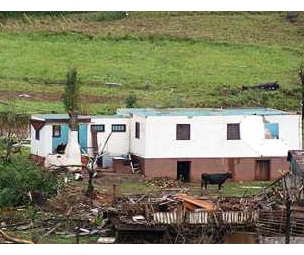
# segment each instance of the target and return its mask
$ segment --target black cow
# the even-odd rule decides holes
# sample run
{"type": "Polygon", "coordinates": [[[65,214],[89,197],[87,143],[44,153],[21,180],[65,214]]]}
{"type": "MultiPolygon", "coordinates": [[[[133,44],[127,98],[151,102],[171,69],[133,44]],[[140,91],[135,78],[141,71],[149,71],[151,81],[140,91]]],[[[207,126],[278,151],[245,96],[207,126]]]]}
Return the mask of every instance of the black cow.
{"type": "Polygon", "coordinates": [[[216,173],[212,174],[202,173],[201,178],[201,188],[204,186],[206,190],[208,184],[217,184],[218,186],[218,190],[220,190],[222,185],[228,178],[232,178],[232,174],[229,172],[225,173],[216,173]]]}

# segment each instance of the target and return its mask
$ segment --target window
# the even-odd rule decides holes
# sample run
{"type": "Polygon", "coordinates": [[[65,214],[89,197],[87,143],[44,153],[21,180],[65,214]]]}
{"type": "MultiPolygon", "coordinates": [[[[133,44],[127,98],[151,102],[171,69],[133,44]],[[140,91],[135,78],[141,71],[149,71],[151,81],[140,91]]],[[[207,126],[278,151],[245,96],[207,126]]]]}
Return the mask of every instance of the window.
{"type": "Polygon", "coordinates": [[[61,135],[61,126],[59,125],[53,125],[53,137],[60,137],[61,135]]]}
{"type": "Polygon", "coordinates": [[[103,124],[100,124],[96,125],[91,125],[91,132],[105,132],[105,125],[103,124]]]}
{"type": "Polygon", "coordinates": [[[139,122],[135,122],[135,138],[139,139],[140,137],[140,123],[139,122]]]}
{"type": "Polygon", "coordinates": [[[264,123],[265,137],[265,139],[278,139],[279,137],[279,124],[277,123],[264,123]]]}
{"type": "Polygon", "coordinates": [[[177,124],[176,127],[176,140],[190,140],[190,124],[177,124]]]}
{"type": "Polygon", "coordinates": [[[112,124],[112,132],[125,132],[126,130],[126,125],[124,124],[112,124]]]}
{"type": "Polygon", "coordinates": [[[40,129],[36,130],[35,131],[35,138],[36,140],[40,140],[40,129]]]}
{"type": "Polygon", "coordinates": [[[240,124],[238,123],[233,123],[231,124],[227,124],[227,140],[239,140],[240,138],[240,124]]]}

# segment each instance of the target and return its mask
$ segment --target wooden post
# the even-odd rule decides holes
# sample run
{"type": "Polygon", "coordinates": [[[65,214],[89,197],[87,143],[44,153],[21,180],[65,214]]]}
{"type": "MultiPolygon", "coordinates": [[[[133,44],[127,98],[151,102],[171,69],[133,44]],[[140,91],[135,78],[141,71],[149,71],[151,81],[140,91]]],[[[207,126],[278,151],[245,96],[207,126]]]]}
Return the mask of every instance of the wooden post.
{"type": "Polygon", "coordinates": [[[288,244],[290,243],[291,227],[291,200],[289,191],[289,187],[287,186],[286,179],[286,174],[283,178],[284,180],[284,184],[286,191],[285,189],[286,198],[285,196],[286,213],[286,222],[285,239],[285,243],[288,244]]]}
{"type": "Polygon", "coordinates": [[[301,92],[302,90],[301,101],[301,107],[302,119],[303,122],[304,118],[304,73],[303,66],[301,66],[300,69],[299,74],[301,81],[302,87],[301,92]]]}
{"type": "Polygon", "coordinates": [[[113,191],[112,200],[112,204],[113,206],[116,200],[116,184],[113,184],[113,191]]]}
{"type": "Polygon", "coordinates": [[[285,239],[285,244],[289,244],[290,243],[291,227],[291,200],[289,199],[287,199],[286,204],[286,222],[285,239]]]}

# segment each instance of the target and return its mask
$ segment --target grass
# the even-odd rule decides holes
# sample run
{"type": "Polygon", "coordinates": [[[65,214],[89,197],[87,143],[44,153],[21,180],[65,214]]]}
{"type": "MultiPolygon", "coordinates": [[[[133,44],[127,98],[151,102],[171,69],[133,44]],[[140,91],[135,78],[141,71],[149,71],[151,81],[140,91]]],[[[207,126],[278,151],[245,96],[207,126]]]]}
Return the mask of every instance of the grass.
{"type": "Polygon", "coordinates": [[[31,22],[25,22],[23,16],[3,19],[0,31],[0,47],[7,49],[0,54],[0,91],[7,94],[4,101],[16,97],[16,93],[38,93],[40,94],[25,101],[20,100],[19,109],[29,113],[54,111],[59,112],[65,111],[58,95],[62,94],[66,73],[70,67],[76,67],[82,84],[83,103],[86,113],[93,114],[113,113],[117,108],[125,106],[125,99],[128,94],[136,95],[138,107],[201,107],[262,106],[295,111],[299,110],[300,92],[299,88],[298,69],[303,62],[303,42],[302,38],[304,23],[302,13],[296,26],[285,22],[285,12],[131,12],[127,18],[117,19],[101,19],[106,14],[95,12],[87,13],[59,13],[55,15],[35,15],[27,14],[31,22]],[[269,81],[278,81],[281,86],[281,90],[274,92],[249,92],[239,93],[238,88],[242,85],[253,85],[269,81]],[[109,82],[121,83],[120,87],[116,88],[105,86],[109,82]]]}

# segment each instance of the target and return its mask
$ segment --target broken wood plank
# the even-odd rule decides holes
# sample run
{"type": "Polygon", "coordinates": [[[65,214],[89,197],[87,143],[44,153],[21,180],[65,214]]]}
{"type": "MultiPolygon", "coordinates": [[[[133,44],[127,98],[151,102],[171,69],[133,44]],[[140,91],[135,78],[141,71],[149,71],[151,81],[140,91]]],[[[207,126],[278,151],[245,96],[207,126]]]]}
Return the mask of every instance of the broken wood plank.
{"type": "Polygon", "coordinates": [[[0,233],[5,240],[10,241],[14,243],[21,244],[33,244],[35,243],[31,241],[18,238],[7,235],[4,231],[0,230],[0,233]]]}
{"type": "Polygon", "coordinates": [[[199,208],[195,205],[189,202],[185,201],[183,201],[183,205],[185,209],[192,211],[196,209],[197,209],[199,208]]]}
{"type": "Polygon", "coordinates": [[[183,201],[185,201],[194,205],[200,208],[206,209],[204,210],[206,211],[216,211],[217,207],[212,201],[208,200],[200,200],[192,196],[191,196],[184,194],[179,194],[175,195],[175,197],[183,201]]]}
{"type": "Polygon", "coordinates": [[[46,233],[42,236],[45,237],[47,236],[56,230],[61,224],[62,223],[58,223],[56,226],[51,229],[46,233]]]}

